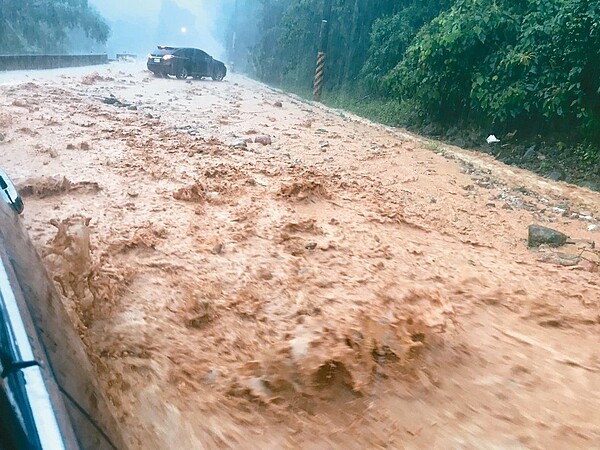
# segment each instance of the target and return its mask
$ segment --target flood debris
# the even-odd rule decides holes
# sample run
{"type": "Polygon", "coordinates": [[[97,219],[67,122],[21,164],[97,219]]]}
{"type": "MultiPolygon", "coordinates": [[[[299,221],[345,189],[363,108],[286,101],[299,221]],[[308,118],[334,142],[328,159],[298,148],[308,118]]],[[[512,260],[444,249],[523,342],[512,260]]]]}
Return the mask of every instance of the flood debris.
{"type": "Polygon", "coordinates": [[[75,325],[81,332],[91,325],[94,320],[100,318],[109,306],[111,301],[126,284],[127,271],[114,272],[110,266],[103,258],[94,255],[90,239],[91,232],[90,227],[91,218],[79,215],[75,215],[62,220],[50,220],[51,225],[56,228],[56,234],[43,248],[41,255],[57,286],[64,297],[70,300],[66,305],[68,311],[75,325]]]}
{"type": "Polygon", "coordinates": [[[135,106],[130,103],[126,102],[124,102],[118,99],[112,94],[111,93],[109,97],[103,97],[102,102],[106,104],[111,105],[122,108],[129,108],[133,106],[135,106]]]}
{"type": "Polygon", "coordinates": [[[206,200],[206,190],[200,183],[196,183],[189,186],[182,187],[172,194],[174,199],[183,201],[197,203],[206,200]]]}
{"type": "Polygon", "coordinates": [[[514,446],[507,425],[523,446],[579,448],[596,441],[600,398],[589,387],[597,381],[586,367],[597,368],[598,287],[598,251],[583,239],[593,238],[598,194],[539,178],[456,149],[436,156],[415,136],[353,119],[291,99],[240,77],[239,85],[203,83],[202,94],[185,101],[190,86],[170,79],[143,83],[145,75],[136,71],[136,83],[80,86],[65,89],[63,78],[41,85],[33,98],[28,87],[0,88],[8,104],[16,97],[39,102],[40,115],[10,106],[0,114],[0,131],[8,135],[1,147],[7,171],[18,181],[24,172],[37,177],[18,184],[29,202],[23,219],[84,341],[100,382],[127,434],[127,448],[241,448],[251,434],[255,448],[399,448],[407,442],[417,448],[465,446],[514,446]],[[528,249],[520,239],[531,222],[556,228],[559,238],[528,249]],[[564,373],[545,350],[506,335],[517,332],[550,348],[559,348],[564,373]],[[114,109],[129,98],[145,108],[139,115],[114,109]],[[253,142],[255,137],[267,133],[282,150],[253,142]],[[35,147],[35,139],[59,152],[57,159],[35,147]],[[61,126],[48,126],[46,121],[61,109],[61,126]],[[108,87],[120,98],[102,102],[108,87]],[[30,136],[17,131],[26,127],[41,134],[30,136]],[[464,432],[465,422],[478,432],[464,432]]]}
{"type": "Polygon", "coordinates": [[[542,262],[551,263],[557,265],[570,267],[577,266],[582,260],[581,256],[558,252],[551,252],[543,250],[538,260],[542,262]]]}
{"type": "Polygon", "coordinates": [[[98,192],[101,188],[97,182],[82,181],[80,182],[72,182],[64,176],[44,176],[29,178],[16,184],[16,186],[20,194],[24,197],[32,197],[45,198],[69,192],[77,192],[81,193],[88,192],[98,192]]]}
{"type": "Polygon", "coordinates": [[[114,78],[109,76],[103,76],[98,73],[99,72],[96,72],[89,74],[82,77],[81,82],[84,85],[92,85],[98,82],[103,82],[114,81],[114,78]]]}

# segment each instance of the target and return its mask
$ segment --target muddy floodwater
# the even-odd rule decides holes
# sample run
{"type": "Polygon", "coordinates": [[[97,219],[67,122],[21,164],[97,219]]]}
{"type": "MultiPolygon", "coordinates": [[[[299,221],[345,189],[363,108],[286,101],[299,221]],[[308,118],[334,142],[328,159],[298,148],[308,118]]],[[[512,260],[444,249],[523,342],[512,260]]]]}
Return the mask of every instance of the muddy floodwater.
{"type": "Polygon", "coordinates": [[[598,240],[600,194],[504,166],[489,157],[437,143],[290,97],[234,73],[221,82],[154,78],[140,64],[123,63],[100,67],[2,75],[0,82],[0,164],[12,176],[26,200],[25,223],[62,297],[132,449],[271,448],[479,448],[600,448],[600,293],[597,250],[589,241],[598,240]],[[560,230],[573,239],[563,248],[527,249],[527,227],[534,223],[560,230]]]}

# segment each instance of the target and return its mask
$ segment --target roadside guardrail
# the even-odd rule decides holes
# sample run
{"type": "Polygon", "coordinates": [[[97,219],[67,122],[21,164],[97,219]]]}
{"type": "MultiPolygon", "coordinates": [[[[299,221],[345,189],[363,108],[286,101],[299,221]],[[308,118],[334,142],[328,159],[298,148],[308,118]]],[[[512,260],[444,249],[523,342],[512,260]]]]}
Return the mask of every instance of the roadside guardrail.
{"type": "Polygon", "coordinates": [[[71,67],[80,67],[82,66],[108,64],[108,54],[89,54],[87,55],[0,55],[0,71],[21,70],[28,70],[49,69],[71,67]]]}

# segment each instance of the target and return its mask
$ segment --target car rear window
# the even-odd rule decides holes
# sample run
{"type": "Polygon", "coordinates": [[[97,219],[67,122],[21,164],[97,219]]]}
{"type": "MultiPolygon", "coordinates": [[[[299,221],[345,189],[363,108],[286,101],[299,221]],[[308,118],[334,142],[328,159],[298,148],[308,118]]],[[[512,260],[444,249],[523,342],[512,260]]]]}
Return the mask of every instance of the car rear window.
{"type": "Polygon", "coordinates": [[[159,49],[161,50],[156,50],[152,52],[152,55],[155,56],[162,56],[170,54],[172,54],[176,51],[174,50],[165,50],[159,49]]]}

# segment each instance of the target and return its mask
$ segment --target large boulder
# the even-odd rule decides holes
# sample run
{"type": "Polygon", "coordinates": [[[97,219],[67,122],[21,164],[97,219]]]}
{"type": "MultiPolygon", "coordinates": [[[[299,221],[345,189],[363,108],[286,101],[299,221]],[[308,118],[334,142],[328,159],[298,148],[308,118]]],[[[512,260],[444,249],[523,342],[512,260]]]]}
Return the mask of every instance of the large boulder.
{"type": "Polygon", "coordinates": [[[528,233],[528,245],[530,248],[534,247],[538,247],[543,244],[553,247],[558,247],[563,246],[567,242],[568,236],[558,231],[545,227],[533,224],[529,226],[528,233]]]}
{"type": "Polygon", "coordinates": [[[561,181],[565,180],[565,173],[559,170],[556,170],[551,172],[546,176],[551,180],[556,181],[561,181]]]}

